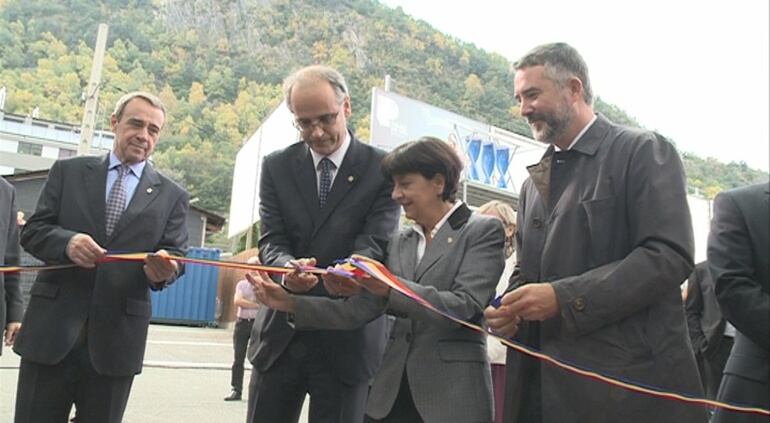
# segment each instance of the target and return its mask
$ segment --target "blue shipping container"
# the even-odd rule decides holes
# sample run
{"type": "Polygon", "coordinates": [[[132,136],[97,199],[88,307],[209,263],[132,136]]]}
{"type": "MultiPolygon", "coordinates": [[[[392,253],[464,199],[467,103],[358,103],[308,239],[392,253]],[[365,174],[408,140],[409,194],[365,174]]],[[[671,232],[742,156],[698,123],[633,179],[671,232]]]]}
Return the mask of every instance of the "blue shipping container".
{"type": "MultiPolygon", "coordinates": [[[[151,293],[152,309],[152,322],[183,324],[188,325],[215,326],[216,322],[215,318],[217,287],[219,270],[217,266],[213,266],[197,264],[186,264],[185,274],[169,287],[161,291],[151,293]]],[[[220,250],[211,248],[190,248],[186,257],[217,260],[220,256],[220,250]]]]}

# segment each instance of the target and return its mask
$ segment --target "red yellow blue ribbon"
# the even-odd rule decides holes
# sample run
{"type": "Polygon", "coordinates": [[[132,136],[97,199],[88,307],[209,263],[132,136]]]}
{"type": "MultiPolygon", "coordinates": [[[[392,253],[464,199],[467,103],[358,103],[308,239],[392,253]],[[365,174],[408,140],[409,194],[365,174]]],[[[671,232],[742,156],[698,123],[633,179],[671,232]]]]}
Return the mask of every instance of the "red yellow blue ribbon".
{"type": "MultiPolygon", "coordinates": [[[[664,390],[602,374],[545,354],[535,349],[489,331],[481,326],[459,319],[444,311],[440,310],[414,292],[394,275],[381,263],[363,256],[354,255],[338,269],[323,269],[312,267],[288,268],[219,260],[170,256],[169,258],[182,263],[216,266],[251,271],[258,271],[274,274],[284,274],[299,270],[304,272],[317,274],[336,273],[345,276],[355,276],[364,273],[382,282],[428,309],[467,328],[490,335],[509,347],[521,353],[551,364],[572,373],[631,391],[665,399],[747,413],[770,416],[770,410],[727,403],[664,390]]],[[[0,273],[57,270],[78,267],[74,264],[59,265],[29,266],[0,266],[0,273]]],[[[100,262],[128,261],[143,262],[148,253],[113,253],[105,256],[100,262]]]]}
{"type": "Polygon", "coordinates": [[[726,409],[733,411],[770,416],[770,410],[754,407],[748,407],[726,403],[664,390],[659,388],[644,386],[636,382],[626,381],[574,365],[565,361],[545,354],[535,349],[489,331],[482,327],[457,318],[446,312],[438,309],[413,291],[388,270],[383,264],[363,256],[353,255],[350,260],[353,265],[367,273],[372,277],[381,281],[402,294],[412,299],[428,309],[457,323],[470,329],[490,335],[509,347],[521,353],[549,363],[572,373],[596,380],[631,391],[671,400],[726,409]]]}
{"type": "MultiPolygon", "coordinates": [[[[206,259],[186,257],[168,256],[168,258],[181,263],[197,264],[252,271],[256,272],[260,271],[272,274],[286,274],[297,270],[308,273],[320,274],[320,276],[329,272],[326,270],[314,267],[279,267],[230,261],[206,259]]],[[[0,273],[33,272],[59,270],[78,267],[75,263],[69,264],[32,266],[0,266],[0,273]]],[[[148,254],[152,253],[110,253],[105,255],[98,263],[106,263],[120,261],[127,262],[143,262],[148,254]]],[[[350,265],[349,267],[350,271],[354,270],[350,265]]]]}

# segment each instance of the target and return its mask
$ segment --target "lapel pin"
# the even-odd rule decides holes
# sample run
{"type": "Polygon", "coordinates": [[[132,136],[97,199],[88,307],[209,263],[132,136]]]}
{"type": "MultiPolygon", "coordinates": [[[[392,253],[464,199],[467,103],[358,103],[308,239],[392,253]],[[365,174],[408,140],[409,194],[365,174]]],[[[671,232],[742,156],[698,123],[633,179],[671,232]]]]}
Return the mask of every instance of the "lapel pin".
{"type": "Polygon", "coordinates": [[[146,192],[148,193],[146,194],[150,194],[154,191],[153,190],[152,188],[147,188],[146,192]]]}
{"type": "Polygon", "coordinates": [[[353,175],[349,175],[347,179],[349,183],[352,183],[354,180],[355,179],[353,175]]]}
{"type": "Polygon", "coordinates": [[[453,238],[452,237],[448,237],[447,241],[448,243],[452,243],[453,242],[453,238]]]}

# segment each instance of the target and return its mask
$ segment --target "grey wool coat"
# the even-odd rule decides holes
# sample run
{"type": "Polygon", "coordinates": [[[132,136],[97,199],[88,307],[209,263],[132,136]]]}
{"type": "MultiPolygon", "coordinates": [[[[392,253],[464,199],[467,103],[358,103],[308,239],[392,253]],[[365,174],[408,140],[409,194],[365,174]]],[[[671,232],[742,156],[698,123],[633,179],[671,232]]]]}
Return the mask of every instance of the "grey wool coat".
{"type": "MultiPolygon", "coordinates": [[[[519,201],[517,242],[518,262],[508,290],[528,282],[549,282],[554,287],[559,307],[559,315],[541,322],[524,322],[517,336],[519,341],[537,346],[547,354],[608,375],[690,395],[702,396],[694,357],[690,347],[679,286],[692,271],[694,246],[682,164],[674,146],[655,133],[617,126],[600,115],[570,151],[555,152],[551,145],[538,164],[528,167],[530,177],[523,183],[519,201]]],[[[509,348],[507,364],[506,422],[520,421],[519,412],[532,405],[523,394],[539,386],[543,423],[624,422],[705,422],[706,415],[703,407],[660,399],[614,387],[561,370],[550,364],[539,364],[540,385],[526,369],[531,361],[509,348]]]]}
{"type": "MultiPolygon", "coordinates": [[[[365,292],[343,301],[325,298],[297,297],[295,323],[299,327],[327,327],[348,328],[387,312],[392,324],[382,363],[373,380],[367,405],[367,415],[380,420],[392,411],[403,377],[407,377],[415,407],[425,422],[457,423],[487,423],[492,421],[492,398],[490,370],[486,353],[484,334],[469,329],[426,309],[410,298],[391,289],[390,296],[373,298],[365,292]]],[[[457,318],[479,324],[485,307],[493,297],[496,285],[504,266],[504,232],[500,221],[487,216],[474,215],[462,204],[439,229],[418,263],[416,257],[419,235],[411,228],[404,229],[392,239],[388,246],[386,265],[409,288],[433,305],[457,318]]]]}

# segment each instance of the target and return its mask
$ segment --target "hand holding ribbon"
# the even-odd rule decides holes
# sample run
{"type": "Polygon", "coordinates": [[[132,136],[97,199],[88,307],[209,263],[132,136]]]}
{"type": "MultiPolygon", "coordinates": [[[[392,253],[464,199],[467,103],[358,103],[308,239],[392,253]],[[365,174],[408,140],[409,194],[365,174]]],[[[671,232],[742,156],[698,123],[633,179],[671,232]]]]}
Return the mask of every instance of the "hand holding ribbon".
{"type": "Polygon", "coordinates": [[[276,283],[264,272],[255,272],[246,274],[246,278],[253,287],[258,301],[269,308],[280,311],[289,312],[294,312],[295,308],[294,297],[280,285],[276,283]]]}
{"type": "Polygon", "coordinates": [[[294,268],[292,272],[285,274],[283,282],[288,290],[294,293],[304,293],[310,290],[320,281],[316,275],[305,271],[308,268],[314,268],[316,264],[316,258],[300,258],[288,262],[287,267],[294,268]]]}

